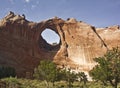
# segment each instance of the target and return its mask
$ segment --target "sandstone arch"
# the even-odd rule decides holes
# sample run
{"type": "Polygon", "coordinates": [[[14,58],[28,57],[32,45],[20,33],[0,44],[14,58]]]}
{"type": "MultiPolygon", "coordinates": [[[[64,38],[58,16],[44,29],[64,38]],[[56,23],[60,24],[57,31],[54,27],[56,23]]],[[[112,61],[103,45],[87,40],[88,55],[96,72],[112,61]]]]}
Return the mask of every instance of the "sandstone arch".
{"type": "Polygon", "coordinates": [[[115,26],[104,28],[96,28],[88,24],[81,21],[80,22],[72,18],[70,18],[67,20],[65,20],[55,17],[48,20],[37,23],[26,20],[23,16],[17,15],[13,14],[15,13],[11,13],[1,20],[0,21],[0,65],[6,65],[15,67],[18,77],[25,77],[25,73],[27,72],[31,72],[32,73],[34,68],[38,65],[39,61],[43,59],[50,59],[54,61],[58,66],[62,68],[65,67],[71,68],[76,71],[83,71],[87,73],[89,70],[93,68],[96,63],[93,60],[94,57],[102,56],[107,50],[103,43],[106,44],[109,49],[120,45],[120,38],[119,40],[120,34],[120,28],[119,26],[115,26]],[[44,29],[48,28],[56,32],[60,37],[61,43],[57,46],[51,47],[52,50],[48,50],[43,46],[47,46],[45,41],[41,38],[41,34],[44,29]]]}

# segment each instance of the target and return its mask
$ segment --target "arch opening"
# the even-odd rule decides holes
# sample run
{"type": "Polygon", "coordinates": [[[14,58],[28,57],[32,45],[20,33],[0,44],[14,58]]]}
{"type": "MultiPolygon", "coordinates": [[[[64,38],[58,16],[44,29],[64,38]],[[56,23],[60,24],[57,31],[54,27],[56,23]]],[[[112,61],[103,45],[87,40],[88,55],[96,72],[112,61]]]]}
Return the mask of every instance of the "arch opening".
{"type": "Polygon", "coordinates": [[[44,42],[43,46],[45,46],[43,48],[50,51],[53,50],[58,50],[60,46],[60,41],[61,43],[59,34],[57,34],[54,30],[46,28],[43,32],[42,30],[41,37],[44,42]]]}
{"type": "Polygon", "coordinates": [[[49,44],[52,45],[58,45],[60,43],[60,39],[59,35],[52,30],[47,28],[47,29],[44,30],[41,34],[42,38],[49,44]]]}

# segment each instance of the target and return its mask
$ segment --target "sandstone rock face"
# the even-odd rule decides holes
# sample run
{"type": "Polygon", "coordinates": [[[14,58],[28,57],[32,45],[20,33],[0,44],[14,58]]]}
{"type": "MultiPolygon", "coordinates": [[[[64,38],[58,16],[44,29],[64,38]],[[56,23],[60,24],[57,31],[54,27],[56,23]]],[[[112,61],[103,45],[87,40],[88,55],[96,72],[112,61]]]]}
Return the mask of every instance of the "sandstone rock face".
{"type": "Polygon", "coordinates": [[[54,61],[60,68],[69,67],[76,71],[83,71],[87,73],[90,70],[94,67],[96,63],[93,60],[93,58],[101,56],[109,49],[113,47],[120,46],[120,27],[118,26],[114,26],[103,28],[96,28],[86,23],[77,21],[75,19],[71,18],[67,20],[63,20],[59,18],[56,17],[48,20],[37,23],[26,20],[24,14],[23,16],[17,15],[16,15],[12,12],[10,12],[7,16],[0,21],[0,65],[11,66],[15,68],[17,72],[18,77],[25,77],[26,72],[33,72],[33,69],[38,65],[40,60],[46,59],[50,59],[54,61]],[[60,37],[60,44],[53,46],[49,44],[42,38],[41,33],[47,28],[48,28],[56,32],[60,37]]]}

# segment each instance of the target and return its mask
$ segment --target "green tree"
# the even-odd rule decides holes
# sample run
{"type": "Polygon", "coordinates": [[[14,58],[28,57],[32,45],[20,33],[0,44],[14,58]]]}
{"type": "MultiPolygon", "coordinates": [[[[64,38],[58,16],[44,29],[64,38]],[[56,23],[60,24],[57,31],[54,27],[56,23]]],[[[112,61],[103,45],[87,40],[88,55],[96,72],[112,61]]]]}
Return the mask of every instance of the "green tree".
{"type": "Polygon", "coordinates": [[[56,80],[57,74],[57,67],[56,66],[52,61],[48,60],[42,60],[44,61],[40,61],[40,63],[37,68],[34,69],[34,75],[33,76],[38,79],[40,80],[44,80],[47,85],[48,88],[49,88],[49,82],[52,82],[54,87],[54,83],[57,79],[56,80]]]}
{"type": "Polygon", "coordinates": [[[77,79],[78,79],[80,83],[79,83],[80,85],[82,81],[83,82],[83,86],[86,86],[87,80],[88,82],[87,75],[86,76],[84,72],[78,72],[77,75],[77,79]]]}
{"type": "Polygon", "coordinates": [[[108,82],[115,88],[117,88],[117,86],[120,81],[120,50],[117,46],[117,48],[113,48],[112,50],[107,51],[107,53],[102,57],[95,58],[95,61],[99,64],[97,65],[89,72],[90,74],[91,77],[92,75],[93,80],[99,80],[105,84],[105,86],[108,82]]]}
{"type": "Polygon", "coordinates": [[[60,78],[60,80],[63,80],[67,82],[67,84],[68,88],[71,88],[75,80],[76,81],[77,80],[77,76],[76,73],[69,68],[70,69],[64,69],[60,70],[59,75],[58,75],[60,78]]]}

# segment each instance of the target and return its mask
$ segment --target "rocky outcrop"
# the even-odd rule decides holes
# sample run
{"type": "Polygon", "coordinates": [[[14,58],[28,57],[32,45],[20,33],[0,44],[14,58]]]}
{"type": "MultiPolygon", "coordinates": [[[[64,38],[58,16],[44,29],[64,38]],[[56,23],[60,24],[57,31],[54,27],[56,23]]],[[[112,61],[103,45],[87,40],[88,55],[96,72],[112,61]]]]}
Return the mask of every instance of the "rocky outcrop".
{"type": "Polygon", "coordinates": [[[60,68],[69,67],[76,71],[83,71],[87,73],[88,71],[94,67],[96,63],[93,60],[93,58],[98,57],[103,55],[107,50],[120,45],[120,28],[119,26],[115,26],[103,28],[96,28],[88,24],[81,21],[78,21],[72,18],[65,20],[55,17],[51,19],[37,23],[26,20],[24,15],[20,16],[21,15],[16,15],[12,12],[9,13],[9,14],[0,21],[0,64],[14,67],[16,69],[18,77],[25,77],[26,72],[33,72],[33,69],[38,65],[40,60],[46,59],[50,59],[54,61],[60,68]],[[41,33],[47,28],[48,28],[56,32],[60,37],[60,44],[53,46],[49,44],[42,38],[41,33]]]}

